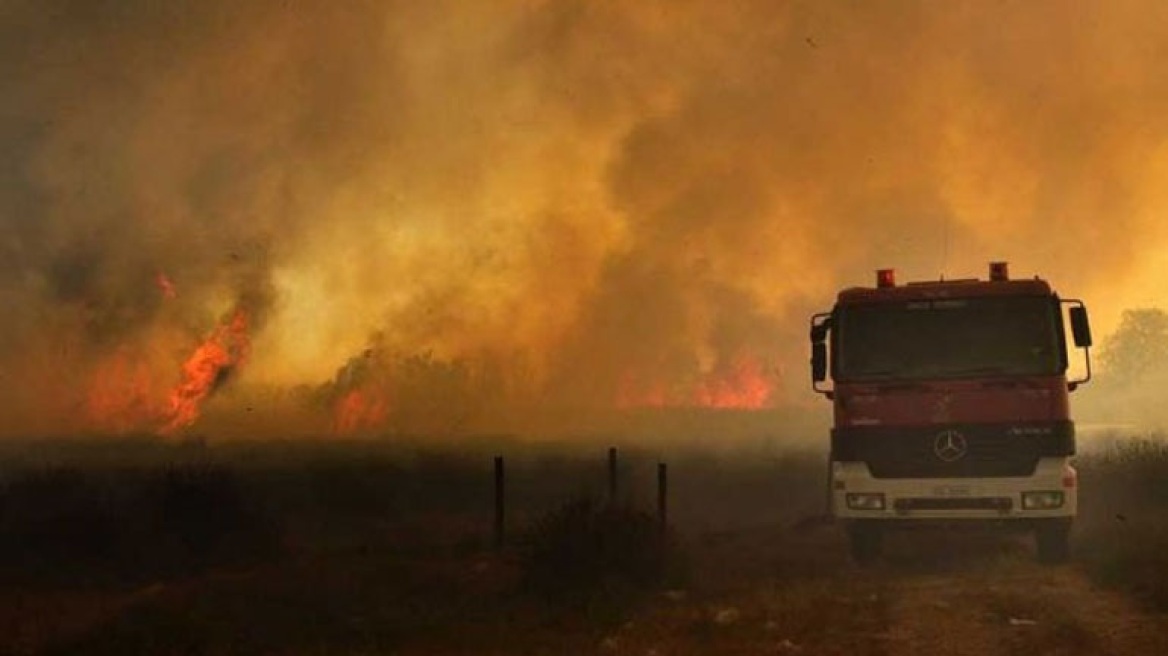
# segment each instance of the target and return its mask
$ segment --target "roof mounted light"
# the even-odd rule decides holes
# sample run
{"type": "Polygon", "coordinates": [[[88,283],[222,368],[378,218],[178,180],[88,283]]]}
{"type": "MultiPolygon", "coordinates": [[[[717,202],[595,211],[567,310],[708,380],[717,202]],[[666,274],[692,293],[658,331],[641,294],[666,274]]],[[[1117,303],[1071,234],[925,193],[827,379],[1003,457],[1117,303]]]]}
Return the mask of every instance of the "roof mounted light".
{"type": "Polygon", "coordinates": [[[888,288],[895,287],[895,269],[880,269],[876,271],[877,284],[877,288],[888,288]]]}
{"type": "Polygon", "coordinates": [[[1005,281],[1009,280],[1008,267],[1008,263],[1004,261],[999,261],[995,262],[991,262],[989,268],[990,280],[996,282],[1005,281]]]}

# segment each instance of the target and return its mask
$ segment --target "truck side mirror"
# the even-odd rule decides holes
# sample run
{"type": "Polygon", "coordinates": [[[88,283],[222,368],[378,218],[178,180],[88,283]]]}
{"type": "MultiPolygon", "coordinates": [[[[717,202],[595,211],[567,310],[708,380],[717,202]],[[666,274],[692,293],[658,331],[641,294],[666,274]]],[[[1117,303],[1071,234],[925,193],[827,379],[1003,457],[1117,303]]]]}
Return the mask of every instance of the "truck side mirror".
{"type": "Polygon", "coordinates": [[[825,321],[824,322],[812,325],[810,331],[810,341],[814,344],[822,344],[826,339],[829,326],[829,322],[825,321]]]}
{"type": "Polygon", "coordinates": [[[1090,356],[1090,348],[1092,344],[1092,337],[1086,308],[1082,301],[1075,299],[1063,299],[1063,303],[1068,305],[1067,311],[1070,322],[1074,342],[1076,347],[1084,349],[1085,376],[1081,379],[1068,381],[1068,390],[1073,391],[1083,384],[1092,379],[1090,356]]]}
{"type": "Polygon", "coordinates": [[[812,379],[815,384],[826,380],[827,366],[827,351],[825,342],[821,340],[812,344],[812,354],[811,361],[812,379]]]}
{"type": "Polygon", "coordinates": [[[1083,306],[1073,306],[1068,309],[1070,318],[1074,342],[1077,347],[1084,348],[1092,346],[1092,337],[1086,308],[1083,306]]]}
{"type": "Polygon", "coordinates": [[[830,399],[834,398],[833,390],[822,388],[818,385],[827,379],[828,367],[828,360],[827,337],[832,325],[832,313],[819,313],[811,316],[811,324],[809,333],[812,349],[811,362],[812,389],[830,399]]]}

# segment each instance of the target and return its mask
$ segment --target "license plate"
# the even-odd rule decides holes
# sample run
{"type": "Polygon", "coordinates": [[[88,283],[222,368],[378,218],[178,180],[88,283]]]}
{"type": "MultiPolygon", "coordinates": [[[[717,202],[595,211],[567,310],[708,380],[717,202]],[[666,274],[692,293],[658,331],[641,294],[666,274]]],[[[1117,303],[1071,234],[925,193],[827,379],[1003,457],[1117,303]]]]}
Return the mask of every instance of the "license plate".
{"type": "Polygon", "coordinates": [[[971,495],[970,487],[966,486],[939,486],[932,489],[933,495],[937,497],[967,497],[971,495]]]}

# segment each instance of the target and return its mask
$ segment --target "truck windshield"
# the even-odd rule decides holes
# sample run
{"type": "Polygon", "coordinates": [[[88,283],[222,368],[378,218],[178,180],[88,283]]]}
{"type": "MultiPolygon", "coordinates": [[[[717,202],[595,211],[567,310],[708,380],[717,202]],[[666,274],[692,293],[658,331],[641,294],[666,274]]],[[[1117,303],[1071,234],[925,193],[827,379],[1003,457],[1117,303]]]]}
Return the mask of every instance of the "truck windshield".
{"type": "Polygon", "coordinates": [[[927,300],[843,306],[837,309],[835,354],[836,378],[843,380],[874,380],[1013,375],[1054,375],[1066,369],[1062,349],[1060,316],[1057,303],[1051,297],[1030,296],[927,300]]]}

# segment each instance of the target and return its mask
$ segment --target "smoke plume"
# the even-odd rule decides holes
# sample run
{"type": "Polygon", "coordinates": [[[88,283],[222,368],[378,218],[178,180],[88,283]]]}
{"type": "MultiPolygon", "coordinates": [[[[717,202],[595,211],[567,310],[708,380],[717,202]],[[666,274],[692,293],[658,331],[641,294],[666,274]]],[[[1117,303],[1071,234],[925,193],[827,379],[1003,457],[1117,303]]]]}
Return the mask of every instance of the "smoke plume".
{"type": "Polygon", "coordinates": [[[1091,304],[1100,334],[1116,324],[1121,308],[1155,303],[1168,270],[1156,254],[1165,244],[1163,175],[1168,172],[1167,10],[1156,2],[1049,3],[586,2],[582,0],[390,2],[9,0],[0,6],[0,299],[10,311],[0,327],[1,430],[11,434],[159,430],[157,403],[183,381],[182,364],[236,312],[247,314],[248,353],[212,391],[238,401],[209,411],[208,425],[276,431],[304,425],[303,414],[353,403],[354,380],[378,381],[374,409],[315,419],[320,432],[396,411],[417,419],[410,430],[513,424],[536,409],[700,404],[719,397],[775,406],[805,400],[806,316],[830,306],[837,287],[869,284],[873,268],[896,266],[902,279],[983,276],[988,260],[1010,260],[1015,275],[1040,275],[1091,304]],[[461,405],[457,412],[401,405],[418,388],[461,405]],[[344,376],[357,363],[382,373],[344,376]]]}

